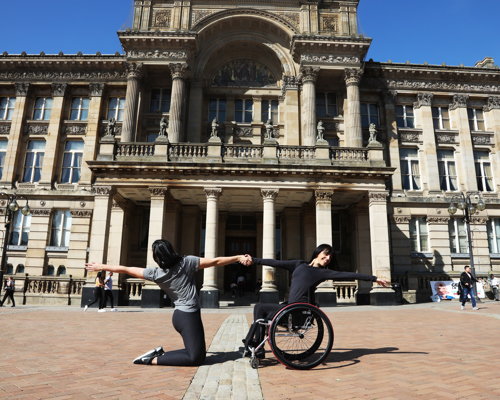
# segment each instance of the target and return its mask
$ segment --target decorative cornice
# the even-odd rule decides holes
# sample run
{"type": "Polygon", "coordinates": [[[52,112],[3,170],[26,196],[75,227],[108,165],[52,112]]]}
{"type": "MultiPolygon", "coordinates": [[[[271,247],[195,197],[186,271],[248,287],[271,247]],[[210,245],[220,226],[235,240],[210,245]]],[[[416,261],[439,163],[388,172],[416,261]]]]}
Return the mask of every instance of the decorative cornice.
{"type": "Polygon", "coordinates": [[[456,136],[452,134],[436,134],[436,139],[437,143],[448,143],[452,144],[456,143],[456,136]]]}
{"type": "Polygon", "coordinates": [[[176,60],[183,59],[183,60],[188,58],[188,54],[187,51],[164,51],[158,49],[154,50],[147,51],[129,50],[126,54],[129,59],[167,59],[176,60]]]}
{"type": "Polygon", "coordinates": [[[168,187],[164,187],[166,186],[162,187],[152,187],[148,188],[150,192],[151,197],[165,197],[168,191],[168,187]]]}
{"type": "Polygon", "coordinates": [[[261,189],[261,196],[262,196],[264,200],[272,200],[274,201],[279,193],[279,189],[275,189],[268,188],[264,189],[261,189]]]}
{"type": "Polygon", "coordinates": [[[331,64],[360,64],[360,58],[355,56],[336,56],[329,54],[330,55],[312,54],[302,54],[301,57],[301,62],[309,62],[331,64]]]}
{"type": "Polygon", "coordinates": [[[104,89],[105,88],[105,84],[103,83],[96,83],[94,82],[89,84],[90,90],[90,96],[93,97],[101,97],[104,89]]]}
{"type": "Polygon", "coordinates": [[[474,145],[490,145],[494,143],[492,143],[492,139],[490,136],[484,135],[472,135],[472,141],[474,145]]]}
{"type": "Polygon", "coordinates": [[[302,77],[301,75],[295,76],[285,76],[287,75],[283,76],[282,91],[283,96],[287,90],[299,90],[301,86],[302,82],[302,77]]]}
{"type": "Polygon", "coordinates": [[[369,200],[369,204],[370,206],[375,203],[387,203],[387,197],[390,193],[387,191],[380,191],[376,192],[372,191],[368,193],[369,200]]]}
{"type": "Polygon", "coordinates": [[[426,219],[427,223],[432,224],[448,224],[450,217],[435,217],[427,216],[426,219]]]}
{"type": "Polygon", "coordinates": [[[124,63],[124,64],[126,71],[126,75],[127,79],[140,79],[143,75],[143,65],[144,64],[140,63],[126,62],[128,63],[124,63]]]}
{"type": "Polygon", "coordinates": [[[47,124],[32,124],[25,126],[25,128],[24,129],[26,133],[31,134],[48,134],[48,129],[49,125],[47,124]]]}
{"type": "Polygon", "coordinates": [[[113,194],[115,190],[116,189],[112,186],[94,186],[94,191],[96,196],[108,196],[113,194]]]}
{"type": "Polygon", "coordinates": [[[104,80],[108,81],[117,80],[122,80],[126,78],[126,72],[122,70],[105,71],[95,70],[91,71],[87,70],[75,71],[52,71],[48,70],[42,71],[39,70],[25,71],[26,72],[9,70],[10,71],[0,71],[0,80],[6,80],[13,81],[11,80],[34,81],[46,81],[53,82],[59,80],[71,81],[78,80],[104,80]]]}
{"type": "Polygon", "coordinates": [[[172,77],[173,80],[178,79],[186,79],[188,71],[188,65],[183,63],[177,63],[175,64],[170,64],[169,67],[171,71],[172,77]]]}
{"type": "Polygon", "coordinates": [[[409,133],[400,133],[400,140],[403,142],[419,142],[420,138],[420,133],[416,132],[413,132],[409,133]]]}
{"type": "Polygon", "coordinates": [[[334,191],[333,190],[329,190],[317,189],[315,192],[316,204],[321,203],[331,203],[333,196],[334,191]]]}
{"type": "Polygon", "coordinates": [[[50,217],[52,210],[50,209],[31,209],[31,215],[34,216],[50,217]]]}
{"type": "Polygon", "coordinates": [[[317,79],[318,73],[320,72],[320,68],[319,67],[307,66],[302,66],[300,69],[300,73],[302,76],[302,82],[303,84],[308,83],[315,83],[317,79]]]}
{"type": "Polygon", "coordinates": [[[483,109],[486,112],[490,111],[494,109],[500,109],[500,96],[489,96],[487,105],[484,106],[483,109]]]}
{"type": "Polygon", "coordinates": [[[239,137],[252,137],[253,135],[253,128],[249,127],[234,127],[233,130],[233,135],[239,137]]]}
{"type": "Polygon", "coordinates": [[[27,96],[28,91],[30,86],[30,83],[24,82],[22,83],[14,83],[16,96],[27,96]]]}
{"type": "Polygon", "coordinates": [[[453,97],[452,102],[449,107],[450,110],[454,110],[458,108],[467,108],[467,103],[470,95],[456,94],[453,97]]]}
{"type": "Polygon", "coordinates": [[[364,71],[361,69],[360,69],[349,68],[345,69],[345,74],[344,79],[345,77],[346,86],[353,86],[351,85],[359,86],[362,76],[364,71]]]}
{"type": "Polygon", "coordinates": [[[410,216],[397,215],[393,216],[393,219],[396,224],[401,224],[405,223],[406,224],[410,222],[411,218],[411,216],[410,216]]]}
{"type": "Polygon", "coordinates": [[[92,215],[92,210],[70,210],[70,212],[73,218],[90,218],[92,215]]]}
{"type": "Polygon", "coordinates": [[[66,83],[52,83],[52,93],[54,97],[64,97],[66,89],[68,84],[66,83]]]}
{"type": "Polygon", "coordinates": [[[217,200],[222,194],[222,188],[218,187],[214,187],[210,188],[204,188],[204,190],[207,200],[210,199],[215,199],[217,200]]]}
{"type": "Polygon", "coordinates": [[[0,125],[0,134],[9,134],[10,132],[11,126],[10,122],[9,124],[4,124],[0,125]]]}
{"type": "Polygon", "coordinates": [[[69,135],[85,135],[87,130],[87,124],[70,124],[66,125],[65,123],[62,128],[63,133],[69,135]]]}
{"type": "Polygon", "coordinates": [[[488,217],[472,217],[470,223],[476,225],[484,225],[488,223],[489,219],[488,217]]]}
{"type": "Polygon", "coordinates": [[[414,108],[419,108],[422,106],[432,106],[433,94],[433,93],[426,92],[426,93],[419,92],[417,95],[417,100],[414,104],[414,108]]]}

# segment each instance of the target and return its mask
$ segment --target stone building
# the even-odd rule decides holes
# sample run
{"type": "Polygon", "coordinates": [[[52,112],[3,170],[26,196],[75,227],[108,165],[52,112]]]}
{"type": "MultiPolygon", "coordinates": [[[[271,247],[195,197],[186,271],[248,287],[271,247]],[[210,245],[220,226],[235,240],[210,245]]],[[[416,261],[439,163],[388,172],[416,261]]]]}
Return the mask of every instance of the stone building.
{"type": "MultiPolygon", "coordinates": [[[[214,2],[210,1],[135,0],[133,27],[117,32],[125,54],[0,55],[0,182],[4,213],[10,193],[27,197],[32,215],[14,214],[7,243],[4,275],[15,274],[18,299],[25,303],[80,304],[90,293],[93,277],[86,275],[83,265],[87,260],[144,267],[155,265],[148,249],[156,238],[167,238],[181,254],[213,256],[248,253],[266,258],[307,259],[318,243],[334,244],[339,269],[377,275],[401,284],[407,301],[429,300],[429,280],[454,278],[469,261],[463,220],[446,212],[453,196],[462,192],[480,191],[487,208],[473,218],[472,231],[477,275],[499,270],[500,256],[500,159],[500,71],[489,58],[474,67],[383,63],[365,59],[372,40],[358,33],[357,10],[359,0],[214,2]]],[[[276,301],[286,295],[289,283],[288,273],[261,265],[240,270],[230,266],[217,270],[213,268],[198,274],[203,307],[217,307],[219,299],[240,272],[245,274],[249,291],[262,279],[261,301],[276,301]]],[[[317,294],[319,303],[394,304],[394,291],[364,282],[323,283],[317,294]]],[[[117,281],[121,304],[161,305],[163,297],[156,286],[121,275],[117,281]]]]}

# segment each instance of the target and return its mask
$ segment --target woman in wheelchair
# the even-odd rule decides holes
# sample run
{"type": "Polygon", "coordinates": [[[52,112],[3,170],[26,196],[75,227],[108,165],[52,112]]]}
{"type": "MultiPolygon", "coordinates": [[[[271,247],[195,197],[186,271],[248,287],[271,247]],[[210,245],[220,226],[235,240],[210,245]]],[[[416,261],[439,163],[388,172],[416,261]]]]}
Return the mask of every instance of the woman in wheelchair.
{"type": "MultiPolygon", "coordinates": [[[[306,303],[314,305],[314,294],[317,285],[326,280],[336,280],[336,281],[353,279],[369,281],[375,282],[386,287],[388,281],[380,279],[375,276],[357,273],[338,271],[326,269],[333,259],[336,267],[336,262],[332,246],[325,244],[321,244],[315,249],[312,255],[309,263],[302,260],[281,261],[270,259],[263,259],[252,257],[252,263],[260,265],[264,265],[288,270],[292,275],[292,279],[289,296],[287,304],[273,304],[259,303],[254,308],[254,320],[247,336],[243,341],[244,345],[244,354],[251,353],[250,349],[254,349],[264,341],[266,328],[265,324],[256,322],[259,320],[271,320],[278,312],[289,304],[296,303],[306,303]]],[[[265,358],[265,353],[263,345],[255,351],[256,358],[265,358]]]]}

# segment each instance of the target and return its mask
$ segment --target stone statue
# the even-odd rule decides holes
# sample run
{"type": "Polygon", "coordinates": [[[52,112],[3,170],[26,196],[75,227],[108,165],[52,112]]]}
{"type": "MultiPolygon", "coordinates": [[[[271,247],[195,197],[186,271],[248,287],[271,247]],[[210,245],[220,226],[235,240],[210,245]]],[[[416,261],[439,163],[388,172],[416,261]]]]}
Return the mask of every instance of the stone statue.
{"type": "Polygon", "coordinates": [[[212,122],[212,126],[211,137],[218,137],[219,123],[217,118],[214,118],[212,122]]]}
{"type": "Polygon", "coordinates": [[[111,117],[109,120],[105,130],[105,136],[114,136],[115,132],[115,129],[116,121],[114,117],[111,117]]]}
{"type": "Polygon", "coordinates": [[[159,136],[167,136],[168,120],[167,121],[166,117],[162,117],[160,121],[160,127],[159,136]]]}
{"type": "Polygon", "coordinates": [[[265,126],[266,130],[265,139],[273,139],[274,133],[274,127],[271,119],[268,119],[265,126]]]}
{"type": "Polygon", "coordinates": [[[325,140],[324,139],[323,133],[324,135],[325,128],[323,125],[323,121],[320,120],[317,125],[317,135],[316,139],[317,141],[321,140],[325,140]]]}
{"type": "Polygon", "coordinates": [[[371,123],[369,127],[369,135],[370,133],[368,144],[373,143],[378,143],[377,138],[377,132],[376,127],[374,123],[371,123]]]}

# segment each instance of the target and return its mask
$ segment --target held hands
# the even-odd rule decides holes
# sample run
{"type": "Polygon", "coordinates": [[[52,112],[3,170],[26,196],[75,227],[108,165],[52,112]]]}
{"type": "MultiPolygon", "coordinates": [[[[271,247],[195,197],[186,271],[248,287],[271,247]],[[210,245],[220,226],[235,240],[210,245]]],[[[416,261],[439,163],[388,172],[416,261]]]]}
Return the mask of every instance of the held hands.
{"type": "Polygon", "coordinates": [[[243,256],[239,256],[238,261],[240,263],[243,265],[248,266],[253,265],[253,261],[251,256],[247,254],[243,256]]]}
{"type": "Polygon", "coordinates": [[[378,278],[376,282],[377,283],[383,286],[384,287],[388,287],[389,281],[387,280],[382,279],[378,278]]]}

